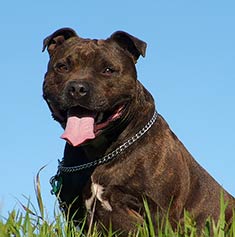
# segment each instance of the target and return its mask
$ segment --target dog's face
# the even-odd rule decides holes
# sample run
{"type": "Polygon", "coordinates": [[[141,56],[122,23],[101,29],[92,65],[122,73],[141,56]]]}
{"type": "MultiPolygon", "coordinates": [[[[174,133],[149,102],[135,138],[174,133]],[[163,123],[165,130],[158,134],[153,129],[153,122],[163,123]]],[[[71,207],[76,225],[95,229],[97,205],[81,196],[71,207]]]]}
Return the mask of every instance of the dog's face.
{"type": "MultiPolygon", "coordinates": [[[[124,32],[116,32],[109,38],[105,40],[94,40],[79,38],[72,29],[65,28],[57,31],[44,40],[44,49],[47,47],[50,56],[50,60],[48,66],[48,70],[45,76],[43,87],[43,97],[47,102],[54,118],[61,124],[63,128],[72,126],[74,128],[68,128],[69,131],[79,129],[79,126],[88,126],[87,131],[92,130],[90,136],[85,135],[85,140],[94,138],[107,129],[117,120],[121,120],[128,116],[129,107],[135,101],[136,79],[136,74],[135,63],[141,54],[144,57],[146,46],[144,42],[124,32]],[[69,118],[73,118],[70,123],[69,118]],[[88,122],[87,118],[91,119],[88,122]]],[[[62,137],[68,140],[73,144],[70,138],[62,137]]]]}

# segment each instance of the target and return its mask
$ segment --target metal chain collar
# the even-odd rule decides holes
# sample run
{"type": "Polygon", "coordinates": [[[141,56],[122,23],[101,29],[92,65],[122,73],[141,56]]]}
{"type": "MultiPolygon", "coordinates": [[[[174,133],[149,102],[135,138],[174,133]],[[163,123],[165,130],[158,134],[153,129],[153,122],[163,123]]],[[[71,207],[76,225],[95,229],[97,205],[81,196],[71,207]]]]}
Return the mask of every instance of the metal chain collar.
{"type": "Polygon", "coordinates": [[[108,162],[115,158],[115,157],[121,153],[130,146],[141,137],[150,129],[157,119],[158,113],[155,111],[152,118],[151,119],[145,126],[132,137],[113,151],[109,153],[103,157],[97,160],[84,164],[76,166],[70,167],[68,167],[64,166],[64,164],[63,160],[61,161],[57,161],[59,162],[58,169],[59,172],[68,173],[72,173],[77,172],[81,170],[97,166],[108,162]]]}

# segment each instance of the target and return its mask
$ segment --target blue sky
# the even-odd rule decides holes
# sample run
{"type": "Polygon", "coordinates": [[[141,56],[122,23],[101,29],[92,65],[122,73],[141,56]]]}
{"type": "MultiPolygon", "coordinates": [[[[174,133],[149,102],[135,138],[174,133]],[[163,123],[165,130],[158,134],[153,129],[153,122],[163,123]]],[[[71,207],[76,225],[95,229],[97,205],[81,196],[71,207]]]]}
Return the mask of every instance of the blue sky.
{"type": "Polygon", "coordinates": [[[41,53],[43,39],[57,29],[66,26],[74,28],[80,36],[90,38],[106,38],[117,30],[123,30],[145,41],[148,45],[146,57],[139,60],[137,67],[139,80],[150,90],[155,99],[158,111],[168,122],[172,129],[200,164],[225,188],[235,196],[235,141],[234,137],[235,127],[235,33],[234,29],[235,21],[235,1],[202,0],[190,1],[186,0],[112,1],[105,0],[101,1],[25,1],[6,1],[1,4],[0,15],[0,27],[1,31],[0,44],[1,91],[0,96],[1,113],[0,160],[0,215],[6,216],[8,211],[15,207],[20,208],[17,199],[25,202],[23,195],[30,197],[35,204],[33,180],[37,172],[44,164],[48,165],[41,173],[41,182],[43,197],[49,216],[52,215],[55,198],[50,195],[50,187],[48,180],[56,171],[58,159],[62,158],[64,143],[59,137],[62,132],[61,127],[51,119],[49,111],[42,97],[42,83],[48,60],[48,53],[41,53]]]}

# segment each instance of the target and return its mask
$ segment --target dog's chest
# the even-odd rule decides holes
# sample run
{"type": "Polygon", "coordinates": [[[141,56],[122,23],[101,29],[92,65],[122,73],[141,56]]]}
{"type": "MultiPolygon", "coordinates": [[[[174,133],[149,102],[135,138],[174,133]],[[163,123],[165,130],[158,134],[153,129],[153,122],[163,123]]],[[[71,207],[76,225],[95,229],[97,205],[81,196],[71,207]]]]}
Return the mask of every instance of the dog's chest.
{"type": "Polygon", "coordinates": [[[93,179],[90,186],[90,190],[91,194],[88,198],[85,199],[85,205],[88,212],[92,212],[93,208],[95,209],[97,202],[99,202],[103,208],[107,211],[112,211],[112,207],[109,201],[104,198],[103,195],[105,191],[105,187],[97,183],[93,182],[93,179]]]}

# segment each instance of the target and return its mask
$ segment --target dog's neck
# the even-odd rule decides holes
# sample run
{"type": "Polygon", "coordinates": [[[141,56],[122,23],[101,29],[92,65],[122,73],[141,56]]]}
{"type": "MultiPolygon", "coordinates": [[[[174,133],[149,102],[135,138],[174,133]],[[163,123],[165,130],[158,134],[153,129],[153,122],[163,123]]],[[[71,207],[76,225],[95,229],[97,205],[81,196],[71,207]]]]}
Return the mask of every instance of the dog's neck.
{"type": "Polygon", "coordinates": [[[75,166],[64,166],[64,160],[61,161],[58,168],[60,172],[69,173],[73,173],[78,172],[82,170],[93,168],[99,165],[107,163],[111,161],[124,152],[132,145],[138,141],[142,136],[144,136],[147,131],[153,126],[157,119],[158,115],[159,114],[155,111],[152,117],[145,126],[134,135],[127,140],[111,152],[98,159],[93,160],[93,161],[82,164],[75,166]]]}
{"type": "Polygon", "coordinates": [[[136,92],[136,96],[133,100],[131,107],[130,105],[129,115],[130,115],[128,123],[126,127],[119,136],[117,140],[118,145],[119,144],[133,136],[146,125],[153,115],[155,110],[156,110],[153,97],[138,80],[137,81],[136,92]]]}

